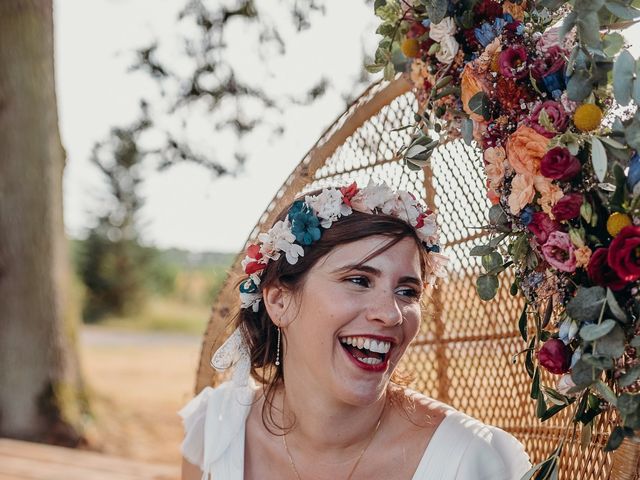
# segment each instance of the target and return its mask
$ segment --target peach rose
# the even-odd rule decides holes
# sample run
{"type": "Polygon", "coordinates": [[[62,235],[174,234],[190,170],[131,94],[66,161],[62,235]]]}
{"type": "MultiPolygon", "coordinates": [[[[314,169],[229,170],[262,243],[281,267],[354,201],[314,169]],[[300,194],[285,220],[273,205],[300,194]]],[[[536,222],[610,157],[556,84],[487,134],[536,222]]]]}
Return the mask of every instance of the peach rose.
{"type": "Polygon", "coordinates": [[[520,5],[513,3],[509,1],[505,1],[502,6],[503,12],[504,14],[509,13],[515,20],[524,21],[524,15],[527,5],[526,0],[524,0],[520,5]]]}
{"type": "Polygon", "coordinates": [[[522,124],[514,133],[509,136],[506,149],[508,162],[513,168],[516,173],[534,175],[538,175],[540,168],[540,162],[547,150],[549,139],[540,134],[533,129],[522,124]]]}
{"type": "Polygon", "coordinates": [[[471,98],[480,91],[487,91],[478,73],[475,69],[472,63],[468,63],[465,67],[461,76],[461,98],[464,111],[469,115],[471,119],[477,122],[485,121],[481,115],[472,112],[468,105],[471,98]]]}
{"type": "Polygon", "coordinates": [[[551,213],[552,207],[565,195],[559,186],[555,184],[549,179],[541,175],[538,175],[533,178],[535,188],[540,194],[538,202],[544,212],[553,220],[555,216],[551,213]]]}
{"type": "Polygon", "coordinates": [[[477,71],[480,73],[484,73],[488,70],[493,70],[493,65],[501,51],[502,45],[501,40],[501,36],[498,36],[489,44],[475,62],[477,65],[477,71]]]}
{"type": "Polygon", "coordinates": [[[494,190],[502,183],[505,172],[505,165],[506,154],[503,147],[497,146],[499,147],[491,147],[484,151],[485,170],[490,188],[494,190]]]}
{"type": "Polygon", "coordinates": [[[576,266],[577,268],[586,267],[588,264],[591,257],[592,251],[588,246],[581,246],[575,250],[576,266]]]}
{"type": "Polygon", "coordinates": [[[511,193],[508,199],[508,204],[513,215],[517,215],[526,205],[532,202],[535,195],[534,180],[532,176],[527,174],[516,174],[512,180],[511,189],[511,193]]]}

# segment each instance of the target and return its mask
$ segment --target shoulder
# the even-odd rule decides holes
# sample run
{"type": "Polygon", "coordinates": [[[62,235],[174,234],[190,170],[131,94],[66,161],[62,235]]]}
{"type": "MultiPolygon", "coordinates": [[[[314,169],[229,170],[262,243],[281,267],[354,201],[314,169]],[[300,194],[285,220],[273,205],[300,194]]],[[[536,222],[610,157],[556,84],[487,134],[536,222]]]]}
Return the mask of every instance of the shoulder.
{"type": "Polygon", "coordinates": [[[237,435],[243,431],[244,424],[252,403],[255,391],[255,385],[238,386],[230,382],[226,382],[215,388],[206,387],[185,405],[178,413],[182,420],[185,434],[181,449],[184,459],[203,470],[205,465],[212,463],[221,455],[225,453],[237,435]]]}
{"type": "Polygon", "coordinates": [[[522,444],[512,435],[497,427],[486,424],[455,409],[451,408],[448,412],[438,431],[437,442],[446,445],[455,442],[459,447],[459,461],[455,478],[462,480],[472,479],[479,480],[509,480],[518,479],[532,467],[522,444]]]}

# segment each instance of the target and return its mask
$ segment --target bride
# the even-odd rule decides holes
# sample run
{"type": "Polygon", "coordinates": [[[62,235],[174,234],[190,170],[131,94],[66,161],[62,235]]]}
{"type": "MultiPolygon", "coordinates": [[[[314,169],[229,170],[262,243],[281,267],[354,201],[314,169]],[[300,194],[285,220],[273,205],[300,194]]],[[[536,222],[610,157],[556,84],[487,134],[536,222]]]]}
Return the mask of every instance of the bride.
{"type": "Polygon", "coordinates": [[[409,193],[371,184],[361,190],[355,184],[341,188],[327,188],[298,200],[284,210],[271,230],[258,236],[259,243],[249,247],[243,265],[247,278],[239,285],[241,308],[235,320],[237,329],[214,356],[212,363],[219,370],[233,366],[233,378],[215,389],[207,387],[181,411],[186,433],[183,445],[183,479],[238,480],[242,479],[279,480],[361,479],[436,480],[518,480],[531,466],[522,446],[512,435],[472,418],[444,404],[408,389],[406,379],[396,368],[421,327],[421,302],[428,301],[429,288],[444,271],[444,258],[439,252],[435,214],[425,208],[409,193]]]}

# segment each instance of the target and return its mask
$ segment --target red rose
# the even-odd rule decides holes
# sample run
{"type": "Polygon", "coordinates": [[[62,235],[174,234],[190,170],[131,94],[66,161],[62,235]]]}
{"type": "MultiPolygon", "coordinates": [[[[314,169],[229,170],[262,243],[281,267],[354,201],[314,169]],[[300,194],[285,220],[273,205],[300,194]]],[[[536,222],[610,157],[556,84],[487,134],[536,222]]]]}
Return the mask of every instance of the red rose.
{"type": "Polygon", "coordinates": [[[544,177],[564,181],[569,180],[578,174],[581,169],[581,162],[569,152],[569,150],[563,147],[554,147],[548,151],[541,160],[540,167],[540,172],[544,177]]]}
{"type": "Polygon", "coordinates": [[[556,374],[566,373],[570,367],[572,354],[571,349],[564,344],[560,339],[550,339],[544,343],[537,355],[540,365],[550,372],[556,374]]]}
{"type": "Polygon", "coordinates": [[[561,229],[561,225],[551,219],[545,212],[536,212],[533,213],[531,222],[526,226],[536,237],[539,244],[544,244],[547,240],[550,233],[561,229]]]}
{"type": "Polygon", "coordinates": [[[573,219],[579,216],[581,206],[583,202],[583,198],[582,194],[576,193],[572,193],[564,196],[558,201],[551,211],[558,221],[569,220],[573,219]]]}
{"type": "Polygon", "coordinates": [[[640,256],[637,251],[640,246],[640,227],[632,225],[623,228],[613,240],[610,245],[608,251],[608,262],[610,266],[623,281],[630,282],[640,278],[640,256]]]}
{"type": "Polygon", "coordinates": [[[532,71],[534,78],[539,79],[552,74],[559,72],[564,69],[566,63],[564,51],[558,45],[553,45],[547,49],[543,57],[535,61],[532,67],[532,71]]]}
{"type": "Polygon", "coordinates": [[[589,277],[594,284],[609,288],[614,291],[622,290],[627,285],[609,265],[607,258],[609,249],[605,248],[598,248],[591,256],[587,268],[587,273],[589,277]]]}

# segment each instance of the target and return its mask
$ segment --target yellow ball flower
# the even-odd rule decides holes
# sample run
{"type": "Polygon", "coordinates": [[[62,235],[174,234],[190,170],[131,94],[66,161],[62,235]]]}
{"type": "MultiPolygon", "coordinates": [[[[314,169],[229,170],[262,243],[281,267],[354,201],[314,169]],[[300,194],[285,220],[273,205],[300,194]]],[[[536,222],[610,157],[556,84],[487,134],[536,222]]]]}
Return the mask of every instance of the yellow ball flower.
{"type": "Polygon", "coordinates": [[[608,233],[614,238],[623,228],[632,224],[631,218],[626,214],[618,212],[613,212],[609,217],[606,224],[608,233]]]}
{"type": "Polygon", "coordinates": [[[418,41],[414,38],[407,38],[402,42],[401,49],[404,55],[409,58],[416,58],[420,56],[420,46],[418,41]]]}
{"type": "Polygon", "coordinates": [[[575,126],[580,130],[585,132],[594,130],[601,124],[603,113],[601,109],[597,105],[591,104],[582,104],[575,111],[573,119],[575,126]]]}

